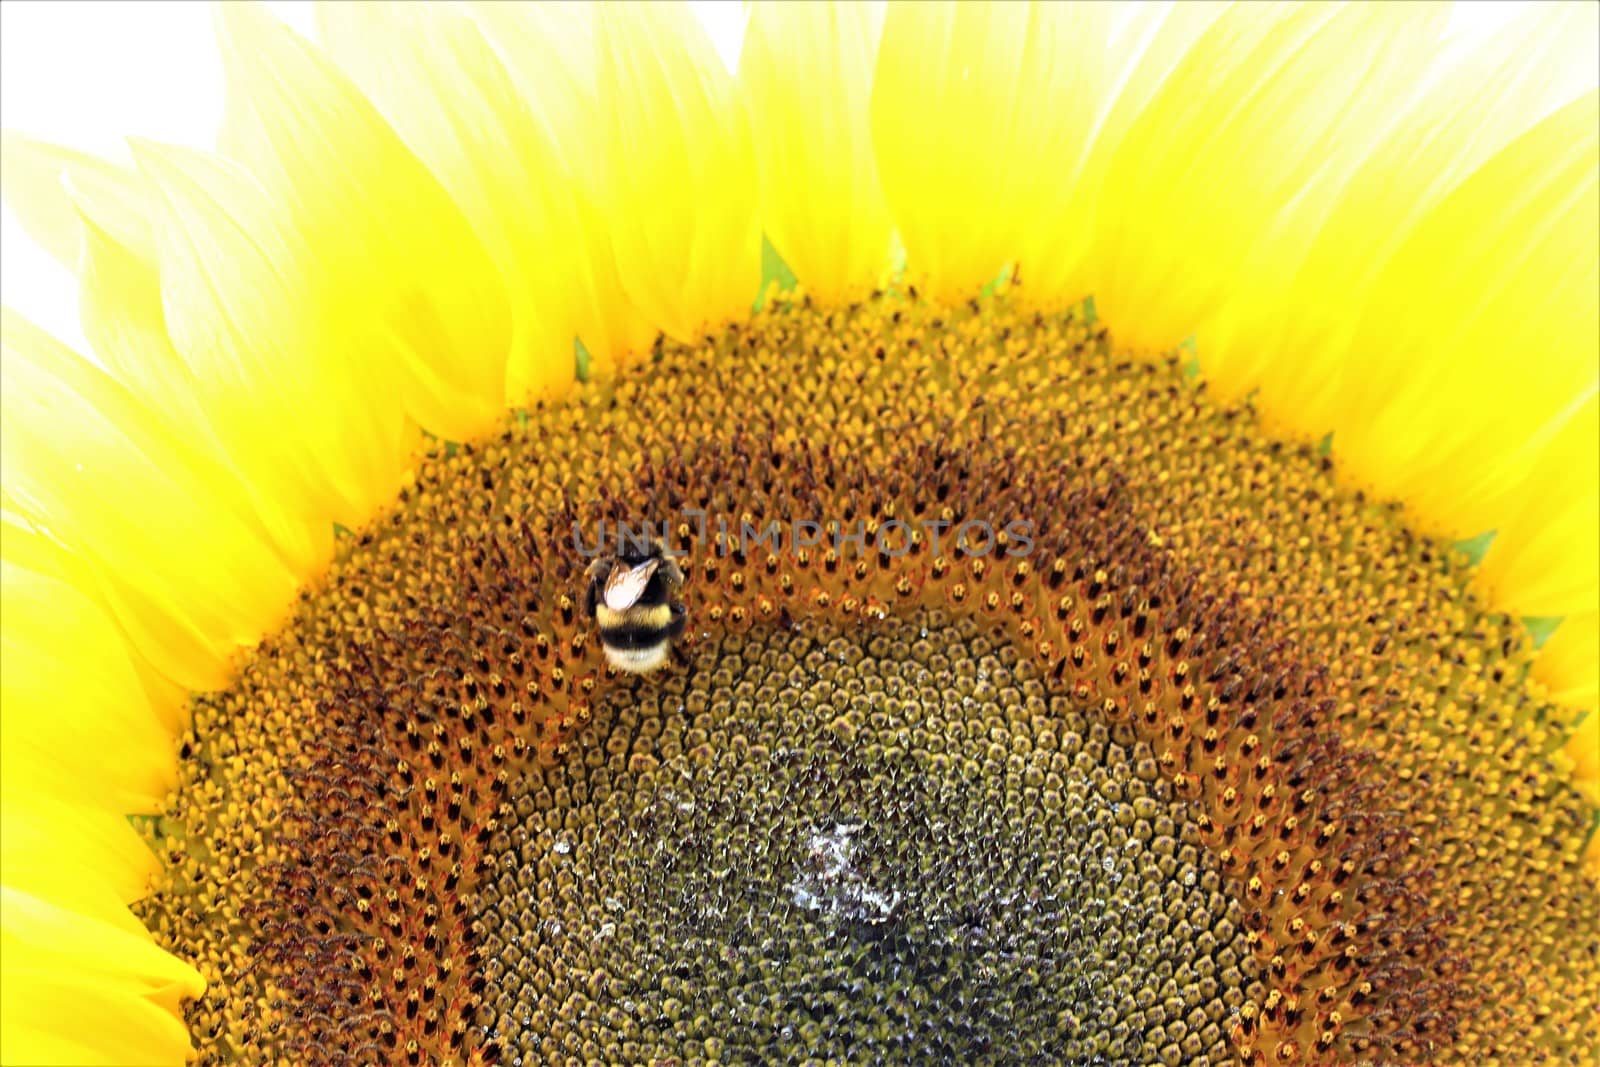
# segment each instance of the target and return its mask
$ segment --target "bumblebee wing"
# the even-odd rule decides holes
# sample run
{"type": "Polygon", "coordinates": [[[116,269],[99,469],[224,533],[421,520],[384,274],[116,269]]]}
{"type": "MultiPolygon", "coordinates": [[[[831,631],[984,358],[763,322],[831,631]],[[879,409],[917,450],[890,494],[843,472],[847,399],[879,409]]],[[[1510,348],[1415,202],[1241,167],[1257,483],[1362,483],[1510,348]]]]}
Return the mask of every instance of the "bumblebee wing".
{"type": "Polygon", "coordinates": [[[607,577],[604,586],[604,602],[607,607],[616,611],[624,610],[635,604],[643,594],[648,582],[662,562],[657,558],[651,558],[634,567],[616,566],[607,577]]]}

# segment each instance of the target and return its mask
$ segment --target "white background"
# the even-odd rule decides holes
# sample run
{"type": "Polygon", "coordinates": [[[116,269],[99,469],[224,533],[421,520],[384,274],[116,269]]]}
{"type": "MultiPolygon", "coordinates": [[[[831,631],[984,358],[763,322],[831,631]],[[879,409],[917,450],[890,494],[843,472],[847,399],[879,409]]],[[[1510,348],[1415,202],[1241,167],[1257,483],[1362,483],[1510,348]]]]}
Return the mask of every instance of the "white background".
{"type": "MultiPolygon", "coordinates": [[[[222,74],[212,34],[210,5],[190,0],[131,2],[127,0],[6,0],[0,7],[0,126],[33,136],[119,159],[127,159],[123,138],[130,135],[199,147],[211,146],[222,110],[222,74]]],[[[76,285],[69,272],[36,246],[22,231],[8,207],[0,218],[0,299],[86,353],[77,322],[76,285]]],[[[743,5],[733,0],[690,1],[726,62],[735,66],[743,25],[743,5]]],[[[1466,3],[1457,13],[1454,31],[1469,36],[1493,31],[1515,5],[1508,3],[1466,3]]],[[[266,5],[300,31],[314,37],[312,10],[306,0],[277,0],[266,5]]]]}

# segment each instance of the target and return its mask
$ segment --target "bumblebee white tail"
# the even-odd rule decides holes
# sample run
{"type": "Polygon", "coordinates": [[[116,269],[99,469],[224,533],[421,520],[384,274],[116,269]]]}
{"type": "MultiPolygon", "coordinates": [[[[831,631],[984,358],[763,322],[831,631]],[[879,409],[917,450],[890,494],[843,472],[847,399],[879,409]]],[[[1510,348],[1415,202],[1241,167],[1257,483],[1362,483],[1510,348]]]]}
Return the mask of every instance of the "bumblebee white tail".
{"type": "Polygon", "coordinates": [[[609,663],[619,670],[631,673],[647,673],[665,664],[671,647],[667,641],[647,648],[629,649],[620,649],[604,645],[604,652],[609,663]]]}

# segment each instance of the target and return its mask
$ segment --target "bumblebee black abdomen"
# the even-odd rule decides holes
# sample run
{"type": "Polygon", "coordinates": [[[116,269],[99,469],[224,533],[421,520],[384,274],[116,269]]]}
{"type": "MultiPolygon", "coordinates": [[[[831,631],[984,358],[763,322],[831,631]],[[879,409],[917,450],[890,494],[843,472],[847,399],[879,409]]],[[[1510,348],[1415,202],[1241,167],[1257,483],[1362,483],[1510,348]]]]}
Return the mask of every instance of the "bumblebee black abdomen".
{"type": "Polygon", "coordinates": [[[617,612],[602,605],[597,606],[596,616],[602,641],[608,646],[637,649],[673,639],[680,635],[686,623],[686,611],[682,605],[664,603],[651,607],[636,607],[617,612]]]}

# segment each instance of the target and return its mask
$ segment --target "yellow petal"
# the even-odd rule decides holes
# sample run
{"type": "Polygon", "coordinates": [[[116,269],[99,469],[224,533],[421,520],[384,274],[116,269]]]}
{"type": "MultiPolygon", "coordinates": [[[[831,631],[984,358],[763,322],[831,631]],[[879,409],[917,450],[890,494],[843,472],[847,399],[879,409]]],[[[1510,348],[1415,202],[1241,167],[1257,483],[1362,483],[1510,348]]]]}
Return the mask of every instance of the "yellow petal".
{"type": "Polygon", "coordinates": [[[432,169],[463,211],[480,241],[494,260],[511,295],[515,332],[508,371],[508,394],[514,403],[564,390],[575,378],[574,340],[586,294],[582,282],[588,277],[576,199],[559,161],[559,149],[540,128],[478,28],[462,11],[408,3],[323,3],[318,6],[319,26],[330,53],[374,102],[415,154],[432,169]]]}
{"type": "Polygon", "coordinates": [[[1469,49],[1443,51],[1428,67],[1426,88],[1400,115],[1345,187],[1297,273],[1286,264],[1280,274],[1286,296],[1263,298],[1255,291],[1242,292],[1201,328],[1202,361],[1214,383],[1233,396],[1258,389],[1256,401],[1265,418],[1280,431],[1316,440],[1334,426],[1343,402],[1346,357],[1363,307],[1381,271],[1413,229],[1460,182],[1542,117],[1574,99],[1573,83],[1592,81],[1593,42],[1600,31],[1600,5],[1525,5],[1521,16],[1469,49]]]}
{"type": "MultiPolygon", "coordinates": [[[[113,626],[115,617],[108,601],[101,592],[93,571],[84,558],[56,541],[18,510],[4,486],[0,486],[0,561],[54,583],[91,603],[113,626]]],[[[137,678],[139,691],[130,690],[126,695],[129,701],[143,700],[170,736],[186,725],[190,691],[161,673],[123,634],[122,648],[137,678]]],[[[140,809],[130,806],[126,810],[135,811],[140,809]]]]}
{"type": "Polygon", "coordinates": [[[906,248],[909,276],[945,300],[971,297],[1016,257],[1024,239],[1077,179],[1104,101],[1104,59],[1110,31],[1110,8],[1097,4],[977,4],[971,3],[890,4],[879,51],[871,101],[871,124],[882,188],[906,248]]]}
{"type": "Polygon", "coordinates": [[[1137,348],[1164,349],[1180,342],[1242,284],[1275,280],[1279,263],[1297,263],[1349,173],[1367,153],[1382,126],[1381,116],[1431,53],[1448,14],[1441,5],[1246,4],[1231,8],[1206,29],[1129,128],[1106,175],[1086,267],[1093,280],[1095,304],[1123,341],[1137,348]]]}
{"type": "Polygon", "coordinates": [[[1600,443],[1600,402],[1591,391],[1585,403],[1559,426],[1523,481],[1512,492],[1489,550],[1474,579],[1496,606],[1520,615],[1543,617],[1581,613],[1600,609],[1600,443]]]}
{"type": "Polygon", "coordinates": [[[202,689],[222,683],[229,654],[273,625],[292,597],[298,580],[283,564],[248,509],[239,510],[239,490],[224,466],[168,436],[165,424],[105,374],[6,308],[0,339],[4,382],[0,389],[0,463],[8,504],[80,558],[102,600],[142,654],[168,677],[189,688],[202,689]]]}
{"type": "MultiPolygon", "coordinates": [[[[1088,273],[1084,261],[1108,170],[1129,129],[1192,46],[1228,8],[1227,3],[1208,0],[1151,1],[1113,9],[1107,36],[1085,56],[1082,43],[1070,39],[1057,42],[1070,58],[1056,61],[1078,64],[1086,81],[1081,90],[1095,103],[1096,126],[1075,179],[1058,176],[1036,220],[1021,233],[1018,253],[1022,300],[1059,308],[1076,303],[1095,290],[1095,278],[1088,273]]],[[[1065,105],[1081,109],[1087,101],[1065,105]]],[[[1084,31],[1095,32],[1092,22],[1084,31]]]]}
{"type": "MultiPolygon", "coordinates": [[[[209,424],[190,372],[168,341],[162,316],[154,240],[148,220],[150,206],[146,187],[138,175],[81,153],[7,134],[7,172],[49,176],[46,184],[53,194],[65,197],[70,218],[53,219],[57,244],[71,245],[79,277],[82,326],[101,363],[141,401],[166,416],[169,423],[189,434],[209,434],[209,424]]],[[[305,575],[325,561],[331,544],[325,520],[309,528],[304,521],[282,514],[281,501],[258,495],[257,507],[297,571],[305,575]]],[[[252,473],[243,471],[240,477],[254,488],[252,473]]]]}
{"type": "Polygon", "coordinates": [[[50,901],[8,886],[0,888],[0,1038],[0,1062],[23,1064],[181,1064],[191,1052],[189,1032],[178,1011],[182,999],[202,993],[205,984],[194,970],[154,945],[150,936],[103,885],[81,885],[50,901]]]}
{"type": "Polygon", "coordinates": [[[892,225],[879,185],[867,111],[884,11],[882,3],[791,3],[755,3],[740,55],[739,81],[752,115],[761,186],[761,224],[767,236],[808,291],[827,301],[865,294],[880,283],[888,266],[892,225]]]}
{"type": "Polygon", "coordinates": [[[582,286],[585,298],[578,308],[577,331],[600,374],[645,351],[658,332],[624,292],[604,210],[604,131],[594,119],[599,107],[595,67],[594,6],[583,2],[516,4],[485,0],[467,5],[521,95],[545,141],[556,149],[552,163],[560,168],[544,179],[550,185],[569,185],[578,211],[581,275],[574,280],[582,286]]]}
{"type": "Polygon", "coordinates": [[[1573,786],[1593,805],[1600,808],[1600,714],[1592,710],[1579,722],[1563,747],[1561,755],[1573,786]]]}
{"type": "Polygon", "coordinates": [[[5,607],[0,616],[0,779],[7,789],[101,803],[108,811],[154,812],[175,777],[172,735],[149,702],[121,631],[99,606],[68,583],[0,560],[0,587],[5,607]]]}
{"type": "Polygon", "coordinates": [[[96,204],[107,225],[116,225],[115,220],[127,219],[131,229],[140,215],[140,197],[136,178],[130,171],[88,154],[39,141],[8,131],[0,135],[0,165],[6,202],[12,206],[27,233],[70,271],[78,268],[81,246],[81,234],[75,198],[96,204]]]}
{"type": "Polygon", "coordinates": [[[137,236],[118,238],[90,204],[80,206],[78,224],[82,254],[79,291],[81,324],[99,362],[143,401],[168,412],[174,422],[187,426],[206,423],[191,371],[172,348],[165,329],[154,237],[148,226],[148,201],[141,201],[137,236]]]}
{"type": "Polygon", "coordinates": [[[341,300],[344,284],[327,277],[307,238],[283,227],[258,187],[234,163],[204,153],[135,142],[135,156],[152,189],[152,218],[157,240],[165,331],[184,360],[204,413],[238,465],[289,513],[357,526],[395,491],[408,458],[404,414],[382,386],[388,377],[364,357],[372,356],[370,322],[341,300]]]}
{"type": "Polygon", "coordinates": [[[316,256],[297,256],[289,264],[306,274],[314,305],[292,310],[350,345],[342,358],[359,364],[377,400],[396,387],[403,407],[424,429],[458,441],[488,430],[503,410],[506,364],[513,336],[507,295],[499,274],[452,199],[345,76],[325,56],[253,3],[221,4],[218,22],[230,98],[223,149],[241,160],[287,213],[279,228],[295,233],[316,256]]]}
{"type": "MultiPolygon", "coordinates": [[[[1462,183],[1419,224],[1375,281],[1350,348],[1335,436],[1335,451],[1348,475],[1379,494],[1405,500],[1415,522],[1454,537],[1471,536],[1500,524],[1509,492],[1528,483],[1541,452],[1565,418],[1595,390],[1600,371],[1600,263],[1593,246],[1600,227],[1600,93],[1591,92],[1541,122],[1462,183]]],[[[1541,485],[1569,485],[1555,472],[1541,485]]]]}
{"type": "Polygon", "coordinates": [[[760,281],[760,234],[757,216],[755,163],[747,117],[732,80],[696,20],[682,3],[605,3],[595,13],[600,84],[608,89],[600,105],[605,142],[602,210],[612,224],[610,234],[625,293],[660,330],[683,342],[698,338],[707,327],[747,314],[760,281]]]}
{"type": "Polygon", "coordinates": [[[595,5],[588,0],[553,0],[538,3],[508,4],[495,0],[473,0],[464,6],[483,31],[541,127],[564,150],[562,162],[579,187],[593,191],[600,187],[603,167],[603,138],[597,135],[594,119],[599,99],[596,68],[595,5]]]}
{"type": "MultiPolygon", "coordinates": [[[[89,214],[94,208],[85,204],[83,264],[80,273],[80,311],[83,331],[100,362],[142,402],[164,418],[169,428],[213,449],[238,472],[239,481],[289,568],[304,578],[320,568],[331,555],[331,527],[325,510],[312,519],[302,498],[276,491],[284,482],[279,471],[250,464],[280,462],[276,456],[263,454],[256,439],[240,438],[241,424],[215,421],[226,417],[229,405],[208,406],[208,386],[217,382],[202,383],[182,356],[174,349],[167,330],[154,245],[142,252],[117,240],[89,214]]],[[[326,462],[334,453],[325,448],[292,460],[298,468],[326,462]]],[[[229,399],[244,400],[257,414],[263,412],[266,388],[229,399]]],[[[290,371],[288,360],[273,366],[274,382],[290,371]]],[[[293,415],[279,411],[282,422],[305,415],[304,407],[293,415]]],[[[286,435],[273,433],[274,444],[286,435]]]]}
{"type": "MultiPolygon", "coordinates": [[[[93,1034],[86,1040],[79,1040],[79,1029],[61,1029],[23,1017],[19,1005],[18,1018],[9,1021],[0,1015],[0,1062],[72,1067],[111,1062],[103,1058],[104,1050],[95,1046],[93,1034]]],[[[0,1012],[5,1008],[4,998],[0,995],[0,1012]]],[[[5,972],[0,963],[0,976],[5,972]]]]}
{"type": "Polygon", "coordinates": [[[54,799],[18,788],[8,779],[0,812],[0,878],[6,886],[51,900],[81,884],[99,880],[109,886],[118,901],[128,903],[143,897],[149,890],[150,877],[160,865],[124,815],[114,809],[97,807],[78,799],[54,799]]]}
{"type": "Polygon", "coordinates": [[[1540,651],[1533,674],[1547,686],[1555,699],[1568,706],[1595,710],[1600,703],[1600,609],[1593,609],[1566,616],[1540,651]]]}

